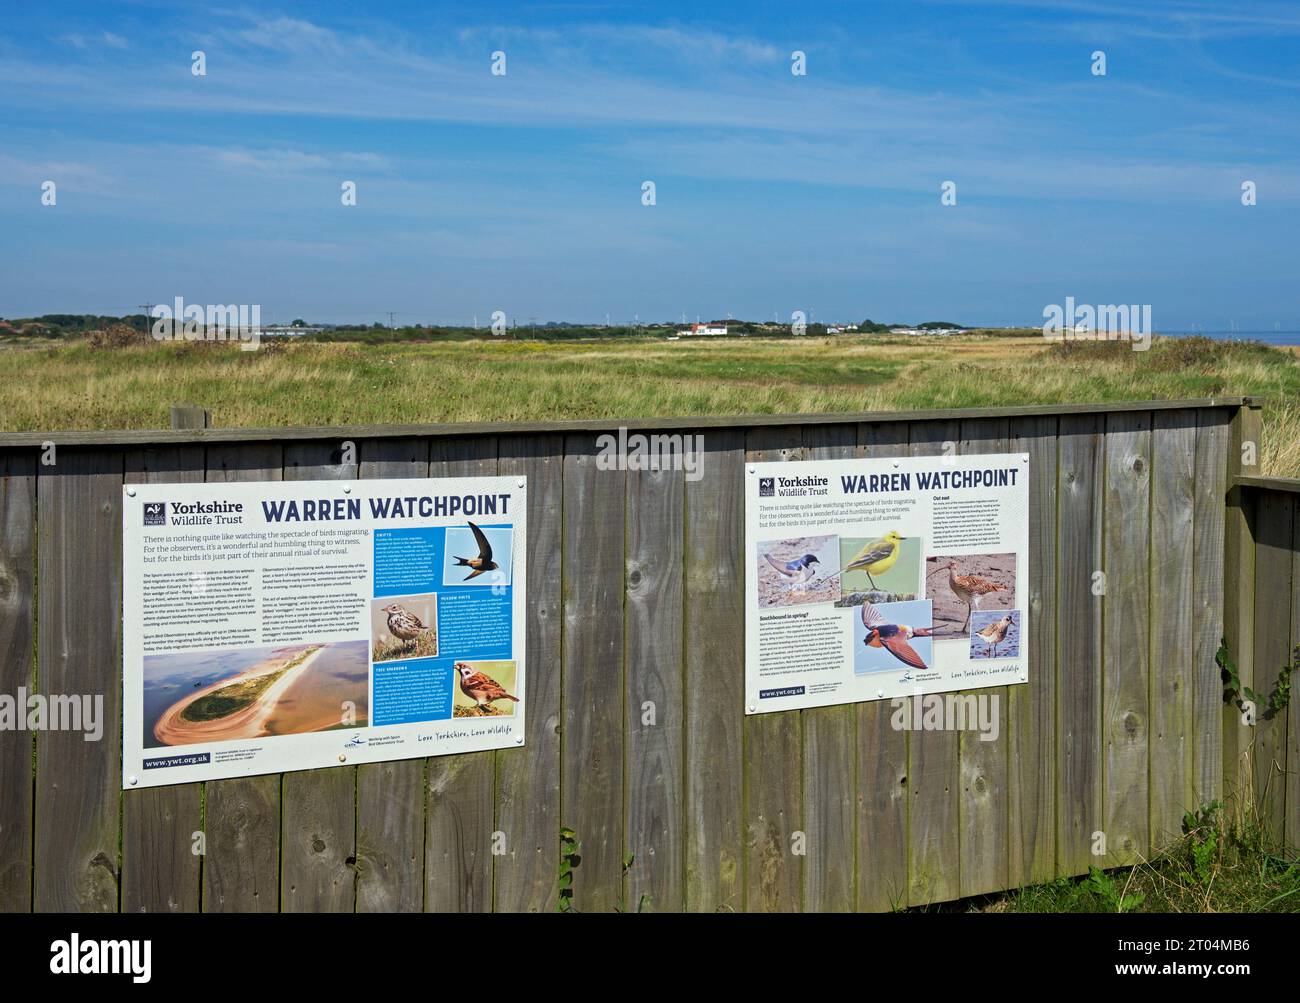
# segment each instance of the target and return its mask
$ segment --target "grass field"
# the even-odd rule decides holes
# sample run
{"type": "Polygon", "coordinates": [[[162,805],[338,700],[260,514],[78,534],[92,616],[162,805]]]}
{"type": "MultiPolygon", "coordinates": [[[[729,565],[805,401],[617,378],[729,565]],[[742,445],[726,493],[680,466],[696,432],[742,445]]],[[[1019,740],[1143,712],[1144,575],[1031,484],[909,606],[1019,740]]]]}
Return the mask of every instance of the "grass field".
{"type": "Polygon", "coordinates": [[[164,427],[171,402],[195,402],[213,409],[215,424],[227,427],[516,420],[855,411],[1082,402],[1240,394],[1266,397],[1262,462],[1266,474],[1300,475],[1300,364],[1289,350],[1199,338],[1158,340],[1149,351],[1135,352],[1125,343],[1046,344],[1041,338],[985,336],[885,337],[870,335],[827,338],[682,340],[627,338],[575,342],[494,340],[387,343],[279,343],[248,353],[224,344],[160,344],[97,350],[81,342],[2,349],[6,381],[0,399],[0,431],[164,427]]]}

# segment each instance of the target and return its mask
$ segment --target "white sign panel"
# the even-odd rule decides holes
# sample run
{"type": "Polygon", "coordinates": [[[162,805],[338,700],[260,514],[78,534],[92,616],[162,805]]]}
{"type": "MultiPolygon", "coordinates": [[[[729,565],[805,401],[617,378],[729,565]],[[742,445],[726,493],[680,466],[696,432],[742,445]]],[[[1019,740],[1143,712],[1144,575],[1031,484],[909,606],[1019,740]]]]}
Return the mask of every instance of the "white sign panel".
{"type": "Polygon", "coordinates": [[[1028,680],[1028,460],[1024,454],[747,463],[746,497],[746,712],[758,713],[1021,683],[1028,680]]]}
{"type": "Polygon", "coordinates": [[[130,485],[124,489],[123,583],[124,606],[123,783],[125,789],[517,746],[524,742],[526,480],[514,476],[438,479],[130,485]]]}

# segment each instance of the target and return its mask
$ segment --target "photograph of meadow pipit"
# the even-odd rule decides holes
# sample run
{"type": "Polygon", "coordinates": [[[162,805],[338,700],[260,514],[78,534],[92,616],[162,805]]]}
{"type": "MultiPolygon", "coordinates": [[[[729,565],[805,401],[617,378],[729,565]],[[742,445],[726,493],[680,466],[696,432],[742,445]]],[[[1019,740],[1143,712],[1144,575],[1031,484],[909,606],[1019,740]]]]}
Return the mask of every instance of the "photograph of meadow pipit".
{"type": "Polygon", "coordinates": [[[382,597],[371,600],[372,662],[380,662],[408,658],[434,657],[438,654],[437,621],[437,594],[432,593],[423,595],[382,597]]]}

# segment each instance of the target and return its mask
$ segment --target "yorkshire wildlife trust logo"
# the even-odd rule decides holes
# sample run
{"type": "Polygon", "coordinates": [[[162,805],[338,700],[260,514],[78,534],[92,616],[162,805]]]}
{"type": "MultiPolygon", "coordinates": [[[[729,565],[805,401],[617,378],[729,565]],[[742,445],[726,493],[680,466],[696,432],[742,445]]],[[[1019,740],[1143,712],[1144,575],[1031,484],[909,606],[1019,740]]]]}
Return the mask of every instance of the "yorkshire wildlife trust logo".
{"type": "Polygon", "coordinates": [[[143,526],[161,526],[167,524],[166,507],[166,502],[146,502],[143,506],[143,526]]]}
{"type": "Polygon", "coordinates": [[[153,338],[160,341],[239,341],[243,350],[253,350],[260,346],[261,324],[260,305],[211,305],[185,304],[182,297],[176,297],[173,305],[161,304],[154,306],[151,314],[155,319],[151,331],[153,338]]]}
{"type": "Polygon", "coordinates": [[[759,477],[759,497],[775,497],[775,477],[759,477]]]}
{"type": "Polygon", "coordinates": [[[1067,297],[1064,308],[1054,303],[1044,308],[1043,335],[1050,340],[1127,340],[1132,342],[1133,351],[1145,351],[1151,346],[1152,330],[1152,305],[1076,305],[1074,297],[1067,297]]]}

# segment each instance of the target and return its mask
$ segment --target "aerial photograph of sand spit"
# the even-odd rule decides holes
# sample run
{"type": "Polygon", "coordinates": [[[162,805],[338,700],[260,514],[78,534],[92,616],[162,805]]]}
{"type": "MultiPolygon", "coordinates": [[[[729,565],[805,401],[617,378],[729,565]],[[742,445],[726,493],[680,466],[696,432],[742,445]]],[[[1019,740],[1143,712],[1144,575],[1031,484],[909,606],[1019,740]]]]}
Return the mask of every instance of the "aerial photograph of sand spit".
{"type": "Polygon", "coordinates": [[[190,653],[146,657],[145,744],[150,747],[183,745],[321,731],[336,727],[365,725],[368,717],[368,666],[366,641],[327,644],[297,645],[226,652],[190,653]]]}

